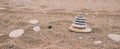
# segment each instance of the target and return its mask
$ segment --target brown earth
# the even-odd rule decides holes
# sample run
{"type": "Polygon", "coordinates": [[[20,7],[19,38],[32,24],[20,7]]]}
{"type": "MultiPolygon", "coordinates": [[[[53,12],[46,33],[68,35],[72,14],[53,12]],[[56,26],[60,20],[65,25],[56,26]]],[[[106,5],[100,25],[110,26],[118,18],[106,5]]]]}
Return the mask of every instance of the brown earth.
{"type": "Polygon", "coordinates": [[[120,42],[116,42],[112,40],[111,40],[106,36],[111,33],[118,34],[120,34],[120,1],[118,0],[0,0],[0,34],[6,34],[5,36],[1,36],[0,39],[0,49],[120,49],[120,42]],[[77,33],[69,31],[69,29],[68,29],[72,22],[72,21],[78,13],[79,13],[82,12],[86,14],[87,22],[89,27],[92,28],[93,31],[90,33],[77,33]],[[16,38],[12,38],[8,37],[9,32],[13,31],[12,30],[18,29],[21,28],[25,29],[25,33],[23,36],[16,38]],[[40,21],[41,22],[37,25],[42,27],[41,28],[41,31],[40,31],[36,33],[32,30],[32,27],[37,26],[29,24],[29,20],[33,20],[31,19],[36,19],[40,21]],[[103,41],[103,44],[99,45],[96,46],[93,42],[97,40],[99,40],[103,41]],[[47,29],[48,25],[52,25],[54,27],[51,29],[47,29]],[[79,37],[83,37],[83,39],[79,39],[79,37]],[[96,17],[93,17],[94,16],[96,17]]]}

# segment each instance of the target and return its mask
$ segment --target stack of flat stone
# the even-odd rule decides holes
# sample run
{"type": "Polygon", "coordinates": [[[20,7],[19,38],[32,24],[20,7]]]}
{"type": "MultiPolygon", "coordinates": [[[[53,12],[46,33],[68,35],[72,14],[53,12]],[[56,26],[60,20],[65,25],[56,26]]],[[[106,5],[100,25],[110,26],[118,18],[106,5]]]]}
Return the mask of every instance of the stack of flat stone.
{"type": "Polygon", "coordinates": [[[72,31],[77,32],[91,32],[92,31],[91,28],[87,27],[86,19],[84,14],[78,14],[80,15],[76,17],[69,29],[72,31]]]}

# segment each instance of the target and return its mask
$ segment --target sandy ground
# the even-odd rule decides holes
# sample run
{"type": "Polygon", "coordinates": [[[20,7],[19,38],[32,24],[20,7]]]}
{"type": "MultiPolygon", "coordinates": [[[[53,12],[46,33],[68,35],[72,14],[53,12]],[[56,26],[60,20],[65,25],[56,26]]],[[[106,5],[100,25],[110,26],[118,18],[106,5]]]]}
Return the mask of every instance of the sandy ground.
{"type": "Polygon", "coordinates": [[[116,42],[112,40],[111,40],[106,36],[111,33],[118,34],[120,34],[120,1],[118,0],[0,0],[0,34],[6,34],[5,36],[1,36],[0,39],[0,49],[120,49],[120,42],[116,42]],[[82,12],[86,14],[87,22],[89,27],[92,28],[93,31],[90,33],[77,33],[69,31],[68,29],[72,22],[72,21],[78,13],[79,13],[82,12]],[[25,33],[23,36],[16,38],[12,38],[8,37],[9,32],[10,32],[16,29],[20,29],[21,28],[25,29],[25,33]],[[41,31],[37,32],[32,31],[32,27],[37,26],[29,24],[29,20],[33,20],[31,19],[36,19],[40,21],[41,22],[37,25],[42,27],[41,28],[41,31]],[[93,42],[97,40],[99,40],[103,41],[103,44],[97,45],[96,46],[93,42]],[[51,29],[47,29],[48,25],[52,25],[54,27],[51,29]],[[79,37],[83,37],[83,39],[79,39],[79,37]],[[13,48],[10,48],[11,47],[13,48]]]}

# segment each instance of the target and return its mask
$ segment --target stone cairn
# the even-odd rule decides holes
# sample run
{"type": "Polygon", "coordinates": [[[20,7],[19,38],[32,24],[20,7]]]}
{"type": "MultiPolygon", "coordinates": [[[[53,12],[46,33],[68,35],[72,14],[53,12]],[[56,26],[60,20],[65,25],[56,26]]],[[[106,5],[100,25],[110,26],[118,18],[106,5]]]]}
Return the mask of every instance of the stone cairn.
{"type": "Polygon", "coordinates": [[[73,22],[71,26],[68,28],[72,31],[77,32],[91,32],[92,31],[91,28],[87,27],[86,19],[84,14],[78,14],[80,15],[76,17],[74,21],[73,19],[73,22]]]}

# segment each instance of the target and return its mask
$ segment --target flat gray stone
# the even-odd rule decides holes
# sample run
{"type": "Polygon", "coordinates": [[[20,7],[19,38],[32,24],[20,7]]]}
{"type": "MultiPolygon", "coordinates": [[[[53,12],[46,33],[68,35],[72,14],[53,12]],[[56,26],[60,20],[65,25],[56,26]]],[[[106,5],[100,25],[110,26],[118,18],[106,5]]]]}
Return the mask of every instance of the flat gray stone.
{"type": "Polygon", "coordinates": [[[108,34],[108,38],[110,38],[110,39],[115,41],[120,42],[120,35],[114,34],[108,34]]]}

